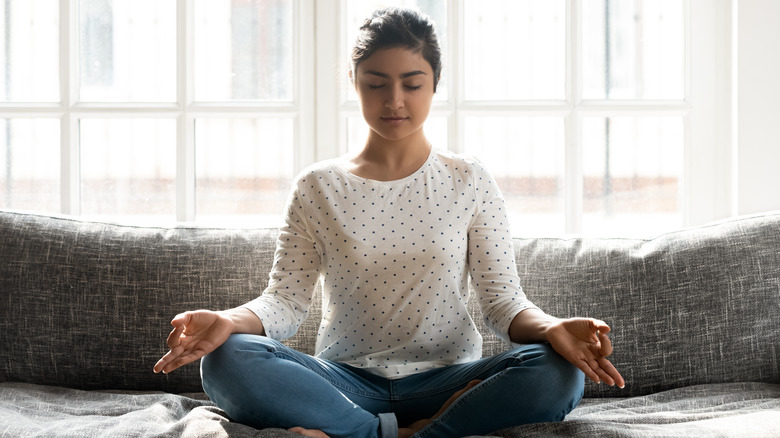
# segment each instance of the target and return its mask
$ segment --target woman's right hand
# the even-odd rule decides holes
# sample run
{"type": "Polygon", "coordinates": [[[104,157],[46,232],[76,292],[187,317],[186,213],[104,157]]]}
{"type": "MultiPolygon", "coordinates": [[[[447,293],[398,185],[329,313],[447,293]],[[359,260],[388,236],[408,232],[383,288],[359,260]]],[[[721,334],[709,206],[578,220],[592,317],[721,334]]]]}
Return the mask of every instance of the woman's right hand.
{"type": "Polygon", "coordinates": [[[154,373],[168,373],[184,365],[194,362],[213,351],[225,342],[234,331],[235,323],[230,317],[223,312],[218,312],[207,310],[199,310],[182,313],[176,316],[171,322],[174,327],[167,339],[167,344],[170,349],[154,366],[154,373]]]}

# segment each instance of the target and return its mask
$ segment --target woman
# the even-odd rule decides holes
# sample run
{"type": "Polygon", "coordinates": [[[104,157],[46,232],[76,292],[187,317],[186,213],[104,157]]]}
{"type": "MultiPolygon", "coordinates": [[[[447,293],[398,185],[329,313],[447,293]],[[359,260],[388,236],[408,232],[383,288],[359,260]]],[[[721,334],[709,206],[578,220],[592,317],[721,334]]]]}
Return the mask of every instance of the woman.
{"type": "Polygon", "coordinates": [[[235,420],[257,427],[284,427],[308,436],[392,437],[403,436],[450,437],[484,433],[524,423],[562,420],[582,398],[583,374],[596,382],[624,386],[623,378],[606,358],[612,351],[606,323],[590,318],[555,319],[538,309],[525,296],[519,284],[503,199],[491,176],[476,160],[436,149],[427,141],[423,129],[441,73],[441,54],[431,21],[418,12],[389,7],[376,12],[363,26],[353,51],[351,75],[370,134],[360,154],[313,165],[296,179],[279,239],[269,286],[260,297],[240,307],[219,312],[201,310],[176,316],[167,342],[171,350],[155,365],[155,372],[168,372],[201,358],[203,386],[209,397],[235,420]],[[278,341],[293,335],[305,317],[315,285],[322,277],[323,313],[314,358],[290,349],[278,341]],[[487,323],[503,339],[524,345],[490,358],[481,359],[481,339],[466,309],[469,276],[487,323]]]}

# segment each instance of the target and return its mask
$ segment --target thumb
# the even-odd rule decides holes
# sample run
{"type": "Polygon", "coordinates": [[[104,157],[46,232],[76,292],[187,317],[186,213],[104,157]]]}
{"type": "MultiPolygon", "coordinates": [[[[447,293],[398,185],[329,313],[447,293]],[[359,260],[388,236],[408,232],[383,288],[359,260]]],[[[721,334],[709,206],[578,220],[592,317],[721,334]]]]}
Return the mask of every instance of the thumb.
{"type": "Polygon", "coordinates": [[[171,324],[172,325],[176,327],[181,327],[185,326],[189,324],[192,316],[190,312],[185,312],[177,315],[172,319],[171,324]]]}

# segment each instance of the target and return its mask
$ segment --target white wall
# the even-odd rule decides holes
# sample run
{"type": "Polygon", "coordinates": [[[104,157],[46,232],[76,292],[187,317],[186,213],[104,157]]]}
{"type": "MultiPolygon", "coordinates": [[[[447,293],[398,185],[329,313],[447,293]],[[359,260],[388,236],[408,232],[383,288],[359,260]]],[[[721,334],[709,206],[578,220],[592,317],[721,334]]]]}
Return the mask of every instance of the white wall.
{"type": "Polygon", "coordinates": [[[737,0],[738,13],[737,66],[737,122],[738,198],[737,213],[748,214],[772,210],[780,210],[780,0],[737,0]]]}

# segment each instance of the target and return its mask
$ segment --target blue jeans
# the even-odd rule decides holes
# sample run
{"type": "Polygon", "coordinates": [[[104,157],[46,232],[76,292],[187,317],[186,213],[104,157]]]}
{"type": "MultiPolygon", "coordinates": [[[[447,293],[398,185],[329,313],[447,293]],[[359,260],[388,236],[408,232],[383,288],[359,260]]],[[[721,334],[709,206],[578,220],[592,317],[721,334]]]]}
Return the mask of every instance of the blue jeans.
{"type": "Polygon", "coordinates": [[[583,394],[584,377],[581,371],[560,356],[546,344],[532,344],[466,364],[453,365],[394,380],[384,378],[344,364],[316,358],[296,351],[270,338],[251,335],[233,335],[224,344],[201,361],[203,388],[210,398],[234,420],[257,428],[276,427],[282,428],[299,427],[321,430],[332,437],[396,437],[398,428],[434,415],[452,395],[473,380],[483,380],[454,403],[438,418],[418,433],[418,437],[454,437],[487,433],[507,427],[534,422],[560,421],[576,406],[583,394]]]}

